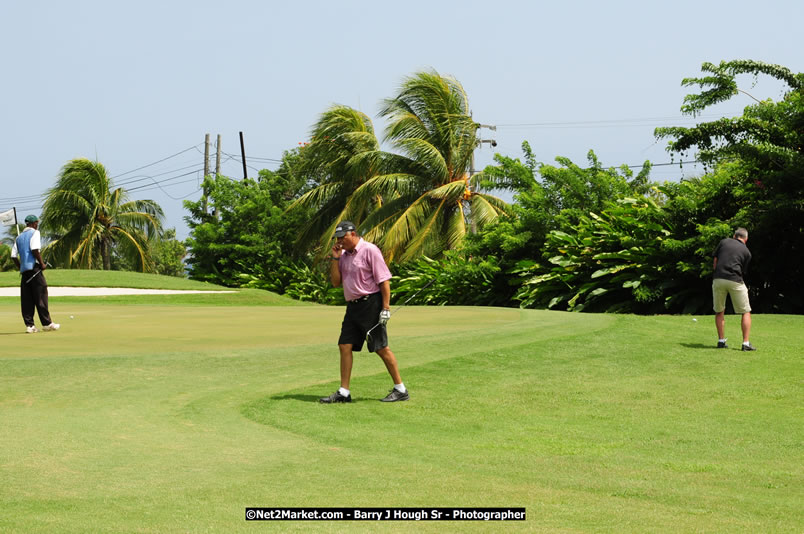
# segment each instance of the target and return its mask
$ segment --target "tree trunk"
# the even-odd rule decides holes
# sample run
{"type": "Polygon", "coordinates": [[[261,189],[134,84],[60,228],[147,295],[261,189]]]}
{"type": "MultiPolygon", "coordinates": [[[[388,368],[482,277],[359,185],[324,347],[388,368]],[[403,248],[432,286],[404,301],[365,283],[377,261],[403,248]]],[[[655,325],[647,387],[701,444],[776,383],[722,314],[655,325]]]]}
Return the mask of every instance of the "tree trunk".
{"type": "Polygon", "coordinates": [[[104,239],[101,242],[101,251],[103,263],[103,270],[111,270],[110,252],[110,248],[108,240],[104,239]]]}

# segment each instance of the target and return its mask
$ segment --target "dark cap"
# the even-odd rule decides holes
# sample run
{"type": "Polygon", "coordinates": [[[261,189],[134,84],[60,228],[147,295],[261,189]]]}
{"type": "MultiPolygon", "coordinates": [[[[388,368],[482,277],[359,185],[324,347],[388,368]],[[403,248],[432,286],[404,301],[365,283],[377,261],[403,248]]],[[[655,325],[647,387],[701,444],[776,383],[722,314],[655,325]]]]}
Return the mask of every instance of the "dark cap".
{"type": "Polygon", "coordinates": [[[39,218],[35,215],[32,214],[25,217],[25,222],[27,223],[31,223],[38,222],[39,218]]]}
{"type": "Polygon", "coordinates": [[[357,230],[355,226],[351,221],[342,221],[336,226],[335,231],[335,236],[338,238],[345,236],[349,232],[357,230]]]}

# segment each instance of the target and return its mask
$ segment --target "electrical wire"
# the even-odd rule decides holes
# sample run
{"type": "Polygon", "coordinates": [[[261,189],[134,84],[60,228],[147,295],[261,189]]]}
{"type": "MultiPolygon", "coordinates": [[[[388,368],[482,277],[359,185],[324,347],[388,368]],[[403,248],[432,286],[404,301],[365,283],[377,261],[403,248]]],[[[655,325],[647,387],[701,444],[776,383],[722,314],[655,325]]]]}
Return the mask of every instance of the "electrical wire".
{"type": "Polygon", "coordinates": [[[725,118],[723,113],[716,115],[703,115],[695,117],[658,117],[623,119],[615,119],[588,121],[533,122],[529,123],[508,123],[495,125],[496,128],[521,129],[532,128],[584,128],[617,127],[650,126],[658,122],[698,122],[703,119],[714,119],[725,118]]]}
{"type": "Polygon", "coordinates": [[[154,162],[137,168],[123,173],[115,176],[111,177],[112,179],[121,177],[126,175],[146,168],[168,160],[178,156],[184,153],[197,148],[201,143],[197,144],[199,145],[195,145],[169,156],[154,162]]]}

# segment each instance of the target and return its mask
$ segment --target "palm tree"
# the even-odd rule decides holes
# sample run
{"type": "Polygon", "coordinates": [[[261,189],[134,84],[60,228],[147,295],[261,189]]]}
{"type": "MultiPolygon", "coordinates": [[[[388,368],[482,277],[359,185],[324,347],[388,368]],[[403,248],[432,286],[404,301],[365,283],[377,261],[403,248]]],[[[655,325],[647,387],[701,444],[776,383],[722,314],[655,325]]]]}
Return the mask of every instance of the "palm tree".
{"type": "MultiPolygon", "coordinates": [[[[396,97],[386,100],[380,115],[390,120],[384,136],[402,155],[394,158],[381,157],[394,172],[381,174],[369,180],[354,195],[359,198],[366,194],[378,194],[389,200],[364,222],[369,229],[367,237],[378,241],[389,258],[404,261],[423,255],[435,256],[458,245],[472,226],[479,227],[496,218],[507,208],[507,204],[498,198],[475,191],[470,185],[470,171],[473,153],[478,144],[477,131],[479,125],[472,120],[467,95],[459,81],[434,72],[418,73],[404,81],[396,97]]],[[[365,158],[377,160],[370,153],[365,158]]]]}
{"type": "MultiPolygon", "coordinates": [[[[320,235],[322,240],[330,239],[336,219],[347,218],[355,222],[368,239],[380,245],[388,259],[406,261],[423,255],[437,256],[460,243],[472,225],[481,226],[499,216],[508,207],[505,202],[495,197],[477,192],[471,187],[469,172],[473,152],[477,145],[477,125],[470,116],[467,95],[458,80],[430,72],[416,74],[404,80],[397,96],[384,102],[381,115],[389,121],[384,137],[399,153],[385,152],[366,143],[347,145],[352,149],[336,152],[337,158],[329,160],[338,163],[338,175],[323,175],[322,184],[296,203],[310,206],[314,197],[320,207],[329,202],[328,225],[320,235]]],[[[318,127],[326,117],[326,113],[315,129],[311,148],[340,137],[320,138],[326,132],[318,127]]],[[[340,136],[347,141],[354,132],[341,132],[340,136]]]]}
{"type": "Polygon", "coordinates": [[[152,267],[149,239],[158,235],[163,217],[162,209],[152,200],[129,200],[126,191],[122,188],[113,189],[105,168],[101,163],[82,158],[69,161],[62,169],[56,185],[48,191],[42,214],[42,226],[47,232],[48,243],[43,252],[60,265],[67,267],[111,269],[112,248],[116,247],[141,271],[150,271],[152,267]]]}
{"type": "Polygon", "coordinates": [[[323,113],[313,129],[311,141],[301,148],[301,167],[298,171],[318,185],[295,201],[288,209],[302,206],[313,209],[314,215],[299,235],[298,242],[307,244],[322,240],[326,241],[333,235],[335,226],[340,219],[362,220],[372,208],[368,206],[355,210],[353,206],[347,207],[349,197],[367,178],[372,172],[355,159],[357,155],[380,150],[371,119],[363,113],[346,106],[335,105],[323,113]]]}

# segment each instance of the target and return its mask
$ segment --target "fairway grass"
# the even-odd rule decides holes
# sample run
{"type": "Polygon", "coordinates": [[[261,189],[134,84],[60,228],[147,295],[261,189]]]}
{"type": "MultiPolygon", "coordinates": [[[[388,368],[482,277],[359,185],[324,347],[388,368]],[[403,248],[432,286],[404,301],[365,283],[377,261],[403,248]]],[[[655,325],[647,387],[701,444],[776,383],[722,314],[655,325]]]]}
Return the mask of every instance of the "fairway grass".
{"type": "MultiPolygon", "coordinates": [[[[336,337],[344,309],[307,305],[256,305],[261,297],[207,296],[202,301],[163,303],[133,297],[105,300],[51,298],[51,312],[62,324],[61,331],[24,335],[16,299],[0,299],[0,429],[0,532],[503,532],[801,532],[803,492],[802,367],[804,317],[754,315],[754,353],[713,349],[713,318],[600,315],[494,308],[405,308],[389,323],[389,334],[412,400],[396,404],[378,403],[392,385],[377,355],[356,353],[350,405],[321,406],[316,400],[337,388],[338,364],[336,337]],[[441,507],[464,506],[527,507],[528,521],[505,524],[460,522],[246,523],[246,507],[441,507]]],[[[728,337],[738,340],[739,320],[727,317],[728,337]]]]}

